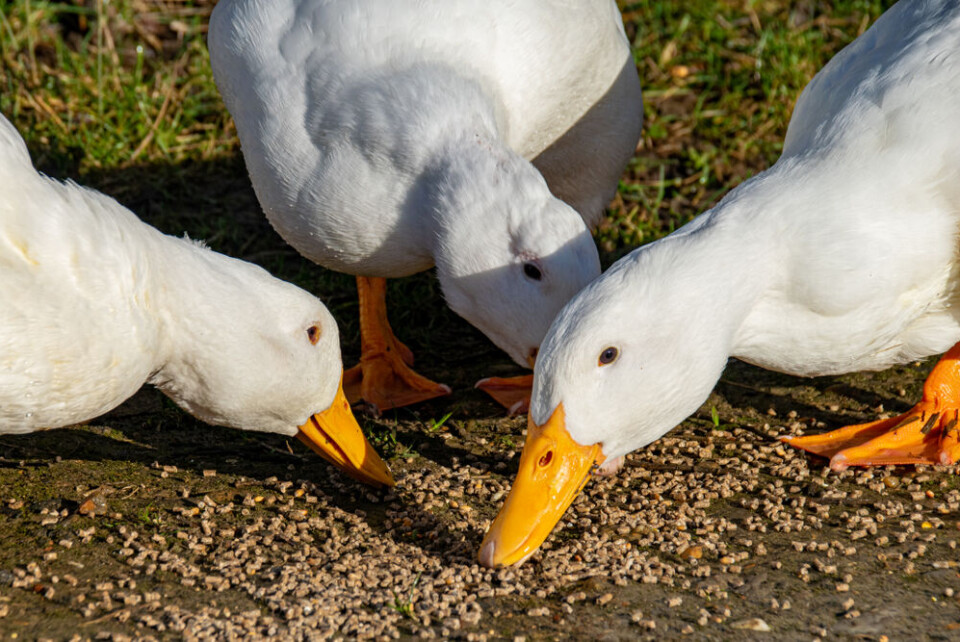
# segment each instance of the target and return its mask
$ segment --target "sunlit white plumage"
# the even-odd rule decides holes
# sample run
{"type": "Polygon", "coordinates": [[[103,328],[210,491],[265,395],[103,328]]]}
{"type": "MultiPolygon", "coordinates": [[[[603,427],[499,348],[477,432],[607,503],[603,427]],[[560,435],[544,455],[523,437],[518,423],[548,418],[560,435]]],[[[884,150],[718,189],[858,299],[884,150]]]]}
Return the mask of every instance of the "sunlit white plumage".
{"type": "Polygon", "coordinates": [[[886,367],[943,352],[960,339],[957,254],[960,219],[960,6],[951,1],[902,0],[818,73],[801,95],[788,130],[783,155],[773,167],[730,193],[718,206],[667,238],[634,251],[578,295],[559,314],[545,339],[536,367],[531,419],[539,425],[563,402],[569,434],[580,444],[602,444],[605,457],[616,457],[654,441],[691,413],[707,398],[730,356],[771,369],[798,375],[823,375],[886,367]],[[598,355],[610,345],[620,350],[616,362],[598,365],[598,355]]]}
{"type": "Polygon", "coordinates": [[[0,115],[0,433],[21,433],[85,422],[115,407],[149,381],[188,411],[209,423],[293,435],[312,414],[328,409],[338,389],[341,370],[337,325],[325,307],[313,296],[273,277],[257,266],[218,254],[191,240],[167,236],[145,224],[110,197],[70,182],[62,183],[36,173],[19,132],[0,115]],[[312,325],[320,329],[314,346],[307,331],[312,325]]]}
{"type": "Polygon", "coordinates": [[[236,124],[250,175],[261,204],[276,230],[305,256],[326,267],[363,276],[398,277],[435,267],[448,305],[480,329],[521,364],[525,366],[557,310],[599,272],[599,261],[587,226],[596,224],[639,137],[642,112],[639,83],[615,4],[609,0],[564,2],[331,0],[221,0],[211,18],[209,44],[215,79],[236,124]],[[525,277],[523,263],[532,261],[542,270],[542,281],[525,277]]]}

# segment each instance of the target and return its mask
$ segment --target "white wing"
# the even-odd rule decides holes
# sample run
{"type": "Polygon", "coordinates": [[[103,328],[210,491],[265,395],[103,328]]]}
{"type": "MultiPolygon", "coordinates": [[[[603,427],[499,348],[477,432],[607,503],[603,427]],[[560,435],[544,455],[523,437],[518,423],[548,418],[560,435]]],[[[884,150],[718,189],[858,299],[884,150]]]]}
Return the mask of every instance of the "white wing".
{"type": "MultiPolygon", "coordinates": [[[[901,107],[936,110],[955,102],[960,82],[960,4],[954,0],[902,0],[879,18],[869,30],[835,56],[813,79],[802,92],[789,125],[782,155],[790,156],[836,144],[850,136],[871,137],[883,145],[882,131],[889,128],[890,120],[901,107]],[[948,92],[943,101],[935,92],[939,89],[948,92]]],[[[944,135],[958,129],[958,122],[937,123],[937,127],[945,127],[944,135]]]]}

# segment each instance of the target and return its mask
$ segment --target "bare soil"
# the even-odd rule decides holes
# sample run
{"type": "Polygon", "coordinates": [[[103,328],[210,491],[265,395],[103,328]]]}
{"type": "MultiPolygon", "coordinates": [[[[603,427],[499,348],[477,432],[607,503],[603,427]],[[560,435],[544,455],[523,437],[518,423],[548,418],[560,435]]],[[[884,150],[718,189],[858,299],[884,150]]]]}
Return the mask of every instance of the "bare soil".
{"type": "Polygon", "coordinates": [[[732,362],[711,398],[698,413],[657,443],[631,456],[618,477],[593,480],[540,552],[519,569],[488,571],[474,564],[476,548],[516,469],[525,419],[508,419],[468,383],[497,369],[490,358],[448,369],[442,354],[420,351],[423,372],[456,385],[452,397],[362,422],[392,465],[399,484],[392,492],[369,490],[339,475],[293,439],[208,427],[183,414],[153,389],[145,389],[120,409],[84,427],[0,439],[0,629],[6,639],[214,638],[223,639],[448,636],[464,639],[753,639],[766,628],[778,639],[957,639],[960,635],[960,578],[955,547],[960,531],[956,469],[902,467],[831,474],[823,461],[780,446],[773,436],[798,430],[819,431],[909,408],[932,362],[876,373],[801,381],[732,362]]]}

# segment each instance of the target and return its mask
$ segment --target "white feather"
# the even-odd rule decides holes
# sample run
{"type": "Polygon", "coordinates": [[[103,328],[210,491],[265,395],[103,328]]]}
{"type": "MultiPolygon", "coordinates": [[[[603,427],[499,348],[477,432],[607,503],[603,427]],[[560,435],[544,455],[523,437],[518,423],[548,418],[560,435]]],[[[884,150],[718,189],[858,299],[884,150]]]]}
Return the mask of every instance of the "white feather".
{"type": "Polygon", "coordinates": [[[291,434],[312,414],[327,409],[333,401],[341,371],[337,326],[330,314],[314,296],[272,277],[259,267],[212,252],[198,242],[163,235],[109,197],[71,182],[60,183],[35,172],[23,141],[10,122],[0,115],[0,416],[0,433],[17,433],[69,425],[92,419],[118,405],[149,380],[189,412],[211,423],[291,434]],[[321,341],[312,346],[305,331],[313,324],[321,325],[321,341]]]}
{"type": "Polygon", "coordinates": [[[610,0],[567,2],[384,0],[221,0],[210,18],[209,45],[215,80],[236,123],[251,180],[266,214],[279,233],[305,256],[325,267],[363,276],[400,277],[437,266],[438,278],[449,305],[524,365],[560,306],[599,273],[599,260],[586,226],[596,224],[638,139],[643,115],[639,83],[616,5],[610,0]],[[548,278],[538,285],[523,277],[523,261],[537,259],[548,278]]]}

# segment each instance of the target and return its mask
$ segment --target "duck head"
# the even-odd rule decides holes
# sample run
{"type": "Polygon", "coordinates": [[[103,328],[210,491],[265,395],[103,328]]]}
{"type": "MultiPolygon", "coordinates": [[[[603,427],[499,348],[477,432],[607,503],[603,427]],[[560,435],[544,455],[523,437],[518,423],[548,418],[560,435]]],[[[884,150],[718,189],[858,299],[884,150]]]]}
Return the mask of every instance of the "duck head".
{"type": "Polygon", "coordinates": [[[703,291],[636,265],[645,262],[638,252],[626,258],[578,294],[559,314],[544,339],[536,364],[526,440],[513,486],[502,508],[484,538],[478,558],[488,568],[521,563],[541,545],[588,480],[595,466],[653,442],[698,408],[711,391],[726,364],[728,352],[709,315],[702,314],[703,305],[691,299],[703,291]]]}
{"type": "Polygon", "coordinates": [[[171,300],[162,309],[175,311],[165,317],[167,352],[165,363],[150,381],[191,414],[209,423],[248,430],[272,432],[298,437],[310,448],[354,478],[375,485],[394,485],[389,469],[366,440],[341,389],[342,367],[337,324],[325,306],[311,294],[277,279],[255,265],[220,255],[190,243],[191,262],[195,269],[181,281],[189,287],[167,288],[171,300]]]}
{"type": "Polygon", "coordinates": [[[438,279],[449,307],[481,331],[520,365],[530,368],[550,323],[565,303],[601,272],[598,253],[590,232],[577,211],[551,194],[543,178],[531,164],[506,149],[497,154],[488,154],[468,165],[467,178],[459,181],[457,171],[446,172],[440,191],[438,244],[434,252],[438,279]]]}

